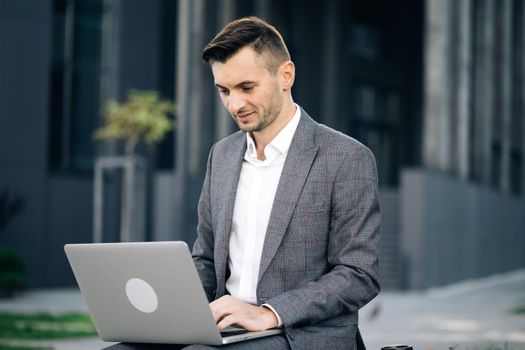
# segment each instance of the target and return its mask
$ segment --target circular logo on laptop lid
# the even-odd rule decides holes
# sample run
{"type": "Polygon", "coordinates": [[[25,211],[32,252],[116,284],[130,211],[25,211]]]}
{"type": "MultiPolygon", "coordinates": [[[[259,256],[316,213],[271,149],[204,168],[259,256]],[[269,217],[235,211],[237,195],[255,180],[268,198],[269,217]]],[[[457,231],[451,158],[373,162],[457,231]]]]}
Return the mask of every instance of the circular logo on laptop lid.
{"type": "Polygon", "coordinates": [[[138,310],[145,313],[152,313],[157,309],[158,305],[158,298],[153,288],[145,281],[141,279],[137,278],[132,278],[127,281],[125,289],[127,297],[130,303],[138,310]]]}

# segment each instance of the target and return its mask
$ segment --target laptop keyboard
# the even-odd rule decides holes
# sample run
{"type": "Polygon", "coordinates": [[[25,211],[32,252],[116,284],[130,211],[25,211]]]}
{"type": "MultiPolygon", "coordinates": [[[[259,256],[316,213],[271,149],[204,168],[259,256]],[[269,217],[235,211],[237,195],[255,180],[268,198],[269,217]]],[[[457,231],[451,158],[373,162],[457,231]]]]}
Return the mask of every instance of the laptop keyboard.
{"type": "Polygon", "coordinates": [[[249,332],[245,329],[230,327],[229,327],[224,330],[220,332],[221,336],[224,337],[233,336],[243,334],[249,332]]]}

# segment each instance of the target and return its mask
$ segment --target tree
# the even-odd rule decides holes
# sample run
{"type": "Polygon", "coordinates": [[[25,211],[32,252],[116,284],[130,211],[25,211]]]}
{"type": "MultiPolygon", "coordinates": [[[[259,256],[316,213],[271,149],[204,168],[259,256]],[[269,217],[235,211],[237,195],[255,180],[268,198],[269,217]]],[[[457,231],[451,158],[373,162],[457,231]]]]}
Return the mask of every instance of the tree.
{"type": "MultiPolygon", "coordinates": [[[[124,168],[124,178],[122,196],[120,237],[123,242],[130,239],[131,206],[136,204],[132,197],[136,169],[133,165],[130,170],[129,164],[139,163],[140,158],[135,151],[137,145],[141,142],[151,146],[161,141],[174,126],[174,122],[169,116],[175,114],[175,106],[171,101],[160,100],[157,91],[148,91],[130,90],[126,101],[121,104],[113,100],[106,102],[103,110],[104,126],[94,132],[95,139],[123,140],[125,144],[125,153],[123,161],[117,165],[124,168]]],[[[101,176],[96,173],[95,178],[95,237],[101,237],[102,223],[102,197],[101,193],[102,183],[101,176]]],[[[144,199],[144,193],[139,196],[144,199]]],[[[104,159],[98,158],[97,162],[104,159]]],[[[145,192],[143,188],[139,191],[145,192]]]]}
{"type": "Polygon", "coordinates": [[[174,123],[168,116],[175,113],[175,105],[168,101],[160,100],[157,91],[149,91],[129,90],[127,101],[121,104],[113,100],[108,101],[104,107],[104,115],[105,126],[95,131],[95,138],[100,139],[125,140],[126,155],[132,155],[138,142],[143,139],[147,145],[151,145],[161,141],[167,132],[173,128],[174,123]]]}

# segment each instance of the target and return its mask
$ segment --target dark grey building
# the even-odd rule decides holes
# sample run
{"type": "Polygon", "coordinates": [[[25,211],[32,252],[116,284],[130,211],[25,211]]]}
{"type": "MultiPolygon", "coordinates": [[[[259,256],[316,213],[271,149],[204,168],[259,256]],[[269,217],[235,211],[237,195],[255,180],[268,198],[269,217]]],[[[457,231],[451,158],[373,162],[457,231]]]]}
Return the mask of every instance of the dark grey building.
{"type": "MultiPolygon", "coordinates": [[[[381,276],[385,288],[423,288],[525,267],[525,49],[525,6],[522,0],[408,0],[404,1],[216,0],[40,0],[0,0],[0,191],[6,189],[24,198],[24,208],[0,237],[0,244],[18,249],[27,260],[30,285],[36,287],[72,285],[74,281],[62,250],[63,243],[93,241],[93,166],[97,156],[120,153],[119,144],[93,143],[92,132],[100,123],[101,103],[110,98],[122,100],[130,88],[155,90],[177,103],[177,128],[155,151],[144,149],[150,160],[150,183],[146,213],[145,240],[184,240],[191,244],[195,238],[196,206],[210,145],[236,129],[217,97],[209,70],[200,60],[200,50],[227,21],[244,15],[257,15],[273,23],[283,33],[297,68],[294,99],[317,120],[353,136],[369,146],[377,157],[382,201],[381,276]]],[[[117,240],[120,178],[117,171],[105,176],[105,240],[117,240]]]]}

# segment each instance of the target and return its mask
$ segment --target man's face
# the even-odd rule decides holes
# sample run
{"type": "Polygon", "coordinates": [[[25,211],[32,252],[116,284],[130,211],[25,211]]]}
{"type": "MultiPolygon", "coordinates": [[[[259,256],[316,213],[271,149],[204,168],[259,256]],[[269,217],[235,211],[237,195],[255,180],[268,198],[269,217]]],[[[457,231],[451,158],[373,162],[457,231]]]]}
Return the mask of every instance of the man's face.
{"type": "Polygon", "coordinates": [[[261,131],[274,121],[281,113],[283,102],[283,91],[279,77],[279,72],[275,75],[271,74],[267,67],[264,55],[259,55],[249,47],[245,47],[225,62],[212,62],[211,67],[215,81],[215,85],[218,89],[221,100],[242,131],[249,132],[261,131]]]}

